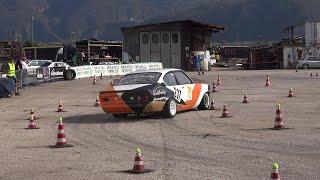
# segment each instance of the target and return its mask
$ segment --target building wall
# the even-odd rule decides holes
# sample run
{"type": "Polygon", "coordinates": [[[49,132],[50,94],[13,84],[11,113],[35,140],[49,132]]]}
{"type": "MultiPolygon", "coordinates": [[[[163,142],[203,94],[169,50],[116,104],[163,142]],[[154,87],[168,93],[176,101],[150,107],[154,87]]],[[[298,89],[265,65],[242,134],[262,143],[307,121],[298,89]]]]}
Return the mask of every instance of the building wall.
{"type": "Polygon", "coordinates": [[[228,62],[233,59],[238,59],[247,60],[249,57],[249,52],[250,48],[248,47],[236,47],[229,46],[231,47],[221,47],[221,55],[223,60],[227,62],[228,62]]]}
{"type": "Polygon", "coordinates": [[[303,23],[304,24],[300,24],[298,25],[292,26],[285,28],[282,32],[282,38],[285,39],[293,39],[291,38],[299,36],[304,38],[305,36],[305,24],[303,23]]]}
{"type": "Polygon", "coordinates": [[[208,50],[210,46],[212,31],[209,29],[200,28],[187,25],[180,23],[173,24],[154,25],[138,27],[133,29],[121,29],[124,36],[124,45],[123,52],[128,54],[131,59],[138,62],[142,60],[145,61],[155,61],[159,62],[159,58],[162,63],[164,68],[177,68],[188,69],[188,63],[192,55],[192,51],[201,51],[208,50]],[[142,40],[142,33],[149,34],[148,38],[151,45],[146,44],[141,46],[142,40]],[[169,34],[169,44],[164,43],[163,38],[163,34],[169,34]],[[153,34],[155,36],[159,36],[159,43],[154,43],[152,38],[153,34]],[[179,39],[177,43],[174,42],[174,34],[178,34],[179,39]],[[149,58],[140,58],[141,54],[142,55],[149,58]]]}
{"type": "Polygon", "coordinates": [[[320,47],[310,47],[299,46],[295,47],[283,47],[283,68],[295,68],[296,63],[299,61],[304,59],[305,57],[312,56],[320,57],[320,47]]]}
{"type": "Polygon", "coordinates": [[[124,39],[123,46],[123,52],[124,52],[128,53],[130,62],[131,61],[140,61],[140,49],[139,38],[140,40],[139,32],[133,31],[129,31],[127,32],[123,32],[124,39]]]}
{"type": "Polygon", "coordinates": [[[284,47],[283,50],[283,68],[294,68],[298,60],[303,58],[305,57],[307,53],[305,48],[303,47],[284,47]]]}
{"type": "Polygon", "coordinates": [[[310,46],[314,45],[318,43],[317,41],[318,33],[317,35],[318,31],[317,29],[318,23],[313,23],[309,22],[305,24],[305,44],[306,46],[310,46]]]}

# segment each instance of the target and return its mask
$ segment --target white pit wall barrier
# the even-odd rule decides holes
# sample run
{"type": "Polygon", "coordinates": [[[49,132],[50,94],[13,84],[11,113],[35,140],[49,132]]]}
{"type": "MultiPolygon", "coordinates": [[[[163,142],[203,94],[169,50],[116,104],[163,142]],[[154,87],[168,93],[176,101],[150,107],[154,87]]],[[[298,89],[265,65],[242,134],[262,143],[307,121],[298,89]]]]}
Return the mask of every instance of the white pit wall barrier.
{"type": "Polygon", "coordinates": [[[85,66],[71,67],[76,73],[76,79],[89,77],[96,76],[100,76],[102,72],[103,77],[104,76],[110,76],[123,75],[136,71],[142,70],[157,69],[161,69],[163,68],[162,63],[140,63],[136,64],[126,64],[106,65],[89,65],[85,66]]]}

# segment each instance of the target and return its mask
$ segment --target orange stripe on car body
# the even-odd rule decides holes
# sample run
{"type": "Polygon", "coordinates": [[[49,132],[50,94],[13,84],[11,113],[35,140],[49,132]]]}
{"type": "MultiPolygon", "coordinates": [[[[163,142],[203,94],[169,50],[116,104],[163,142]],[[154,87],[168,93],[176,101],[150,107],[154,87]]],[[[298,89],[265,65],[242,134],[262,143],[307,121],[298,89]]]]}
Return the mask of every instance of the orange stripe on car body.
{"type": "Polygon", "coordinates": [[[112,86],[108,86],[106,90],[107,91],[104,91],[100,92],[99,97],[102,109],[106,112],[109,113],[117,114],[124,113],[133,113],[134,111],[129,107],[128,106],[121,97],[118,96],[116,92],[112,86]]]}
{"type": "Polygon", "coordinates": [[[179,111],[183,111],[193,109],[196,104],[197,101],[199,97],[201,90],[201,84],[195,84],[195,85],[192,92],[192,99],[187,101],[186,104],[187,105],[178,105],[178,106],[177,110],[179,111]]]}

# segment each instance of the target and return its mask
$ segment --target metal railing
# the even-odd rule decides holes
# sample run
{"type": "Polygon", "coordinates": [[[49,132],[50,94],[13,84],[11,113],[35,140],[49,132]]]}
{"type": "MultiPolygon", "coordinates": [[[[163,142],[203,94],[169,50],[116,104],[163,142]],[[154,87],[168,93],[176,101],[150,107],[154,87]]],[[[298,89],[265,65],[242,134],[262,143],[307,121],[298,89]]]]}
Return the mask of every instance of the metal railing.
{"type": "Polygon", "coordinates": [[[45,67],[43,68],[30,68],[26,69],[16,70],[16,74],[17,84],[18,88],[26,87],[27,86],[33,86],[37,85],[41,83],[50,82],[58,80],[63,79],[63,72],[58,73],[54,71],[54,68],[45,67]]]}

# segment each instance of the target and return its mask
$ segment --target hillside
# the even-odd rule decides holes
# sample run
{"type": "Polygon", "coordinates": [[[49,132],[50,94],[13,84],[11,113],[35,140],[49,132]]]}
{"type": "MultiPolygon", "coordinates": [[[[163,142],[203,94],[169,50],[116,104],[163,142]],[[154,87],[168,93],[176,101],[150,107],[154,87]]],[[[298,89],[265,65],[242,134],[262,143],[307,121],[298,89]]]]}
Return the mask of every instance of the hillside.
{"type": "Polygon", "coordinates": [[[221,41],[257,40],[262,39],[275,40],[280,38],[280,32],[282,28],[288,25],[299,23],[305,20],[319,19],[320,11],[316,10],[320,5],[320,1],[312,0],[267,0],[269,1],[260,0],[151,0],[66,0],[0,0],[0,39],[22,39],[27,40],[31,39],[31,28],[32,16],[34,20],[34,30],[36,40],[45,42],[50,41],[69,41],[71,38],[71,32],[76,32],[77,38],[87,38],[94,37],[100,39],[121,39],[122,37],[119,28],[122,26],[170,20],[189,19],[199,20],[226,26],[228,29],[226,32],[216,35],[216,38],[221,41]]]}

